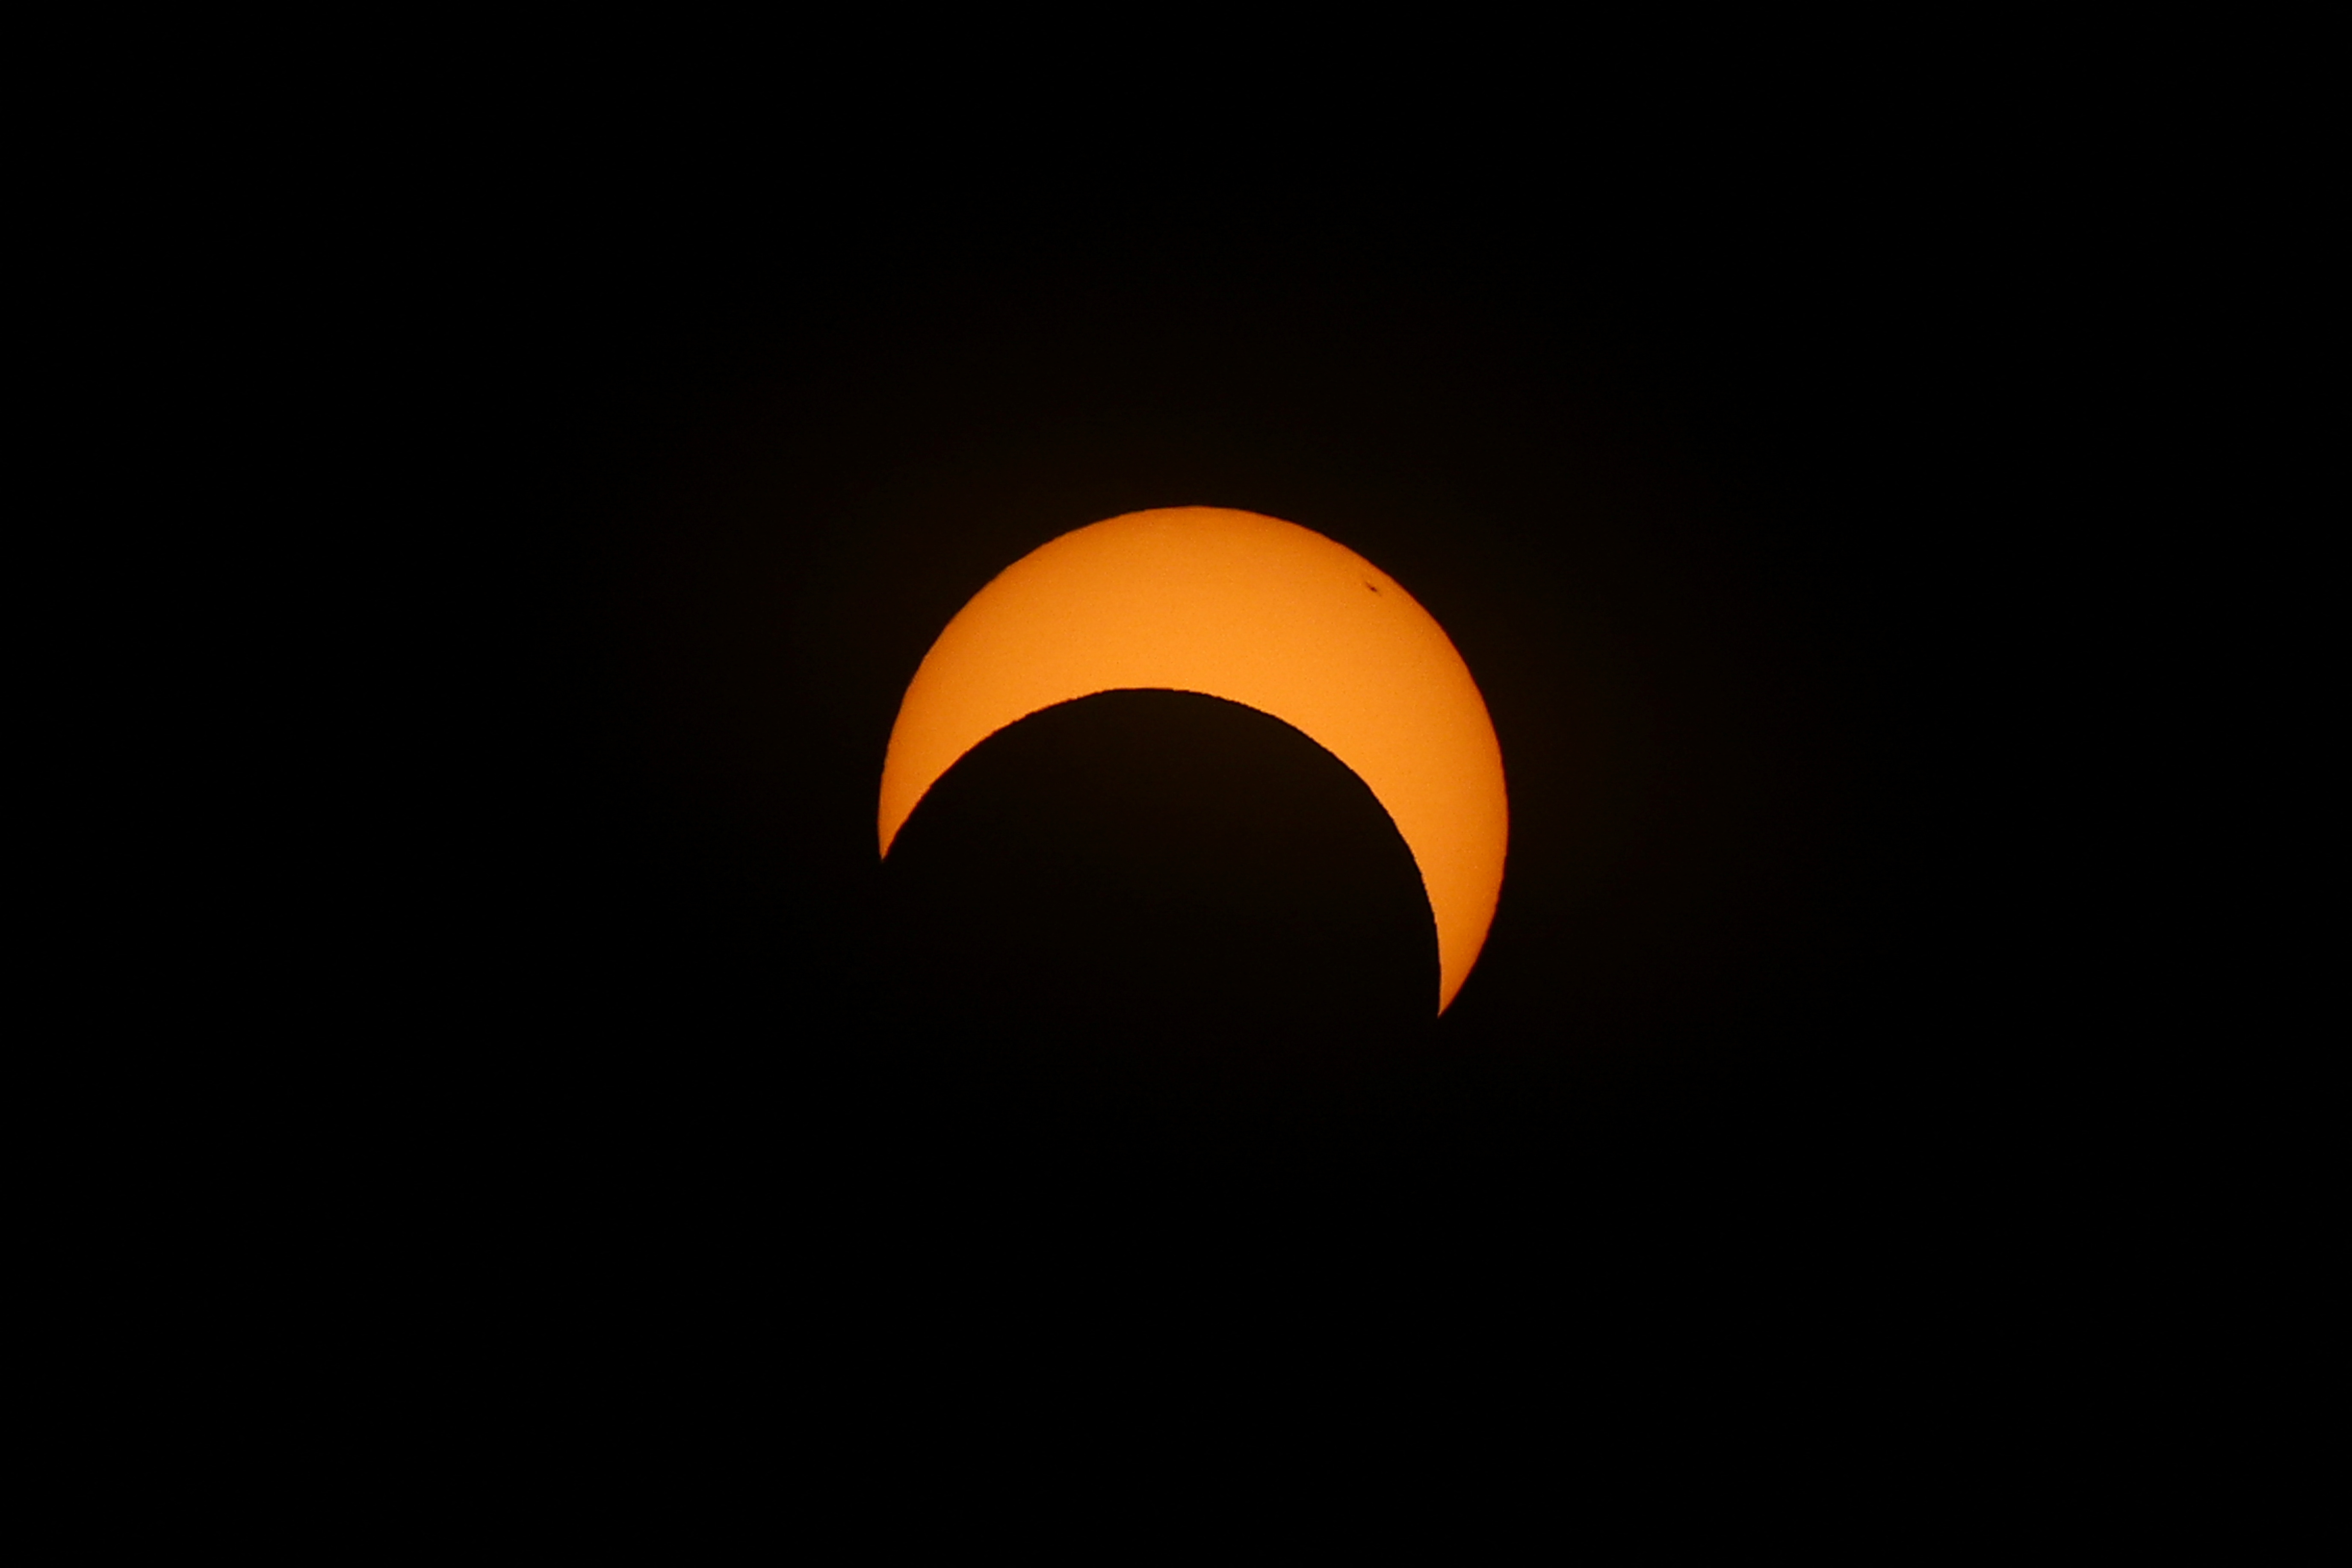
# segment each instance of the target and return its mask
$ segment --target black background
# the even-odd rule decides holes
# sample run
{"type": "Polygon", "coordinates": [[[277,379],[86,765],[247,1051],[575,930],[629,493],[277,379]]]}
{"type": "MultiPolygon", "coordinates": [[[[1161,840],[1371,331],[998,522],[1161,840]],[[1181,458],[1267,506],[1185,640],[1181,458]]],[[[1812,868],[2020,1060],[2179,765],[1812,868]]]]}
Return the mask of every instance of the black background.
{"type": "Polygon", "coordinates": [[[366,1007],[403,1124],[393,1185],[515,1268],[762,1313],[813,1291],[843,1319],[929,1289],[979,1302],[1047,1278],[1134,1281],[1371,1270],[1387,1298],[1443,1296],[1468,1312],[1660,1311],[1692,1336],[1802,1320],[1819,1344],[1922,1284],[2011,1176],[2015,1125],[1987,1131],[1982,1110],[2019,1085],[2028,1046],[1973,1020],[2014,959],[1980,890],[1980,779],[1968,773],[1970,557],[2002,441],[1984,395],[2039,374],[2003,357],[2000,299],[1933,180],[1737,150],[1623,156],[1560,141],[1449,162],[1266,165],[1233,148],[1162,155],[1112,180],[943,152],[881,171],[799,153],[694,160],[570,154],[470,188],[419,264],[405,468],[427,594],[397,656],[422,742],[379,877],[395,972],[366,1007]],[[933,792],[887,866],[875,855],[875,793],[896,702],[937,631],[996,571],[1059,533],[1130,510],[1185,503],[1256,510],[1325,532],[1391,573],[1446,628],[1486,696],[1511,789],[1511,856],[1490,942],[1455,1005],[1433,1020],[1433,938],[1401,844],[1349,773],[1282,726],[1229,704],[1156,693],[1090,699],[992,739],[933,792]]]}

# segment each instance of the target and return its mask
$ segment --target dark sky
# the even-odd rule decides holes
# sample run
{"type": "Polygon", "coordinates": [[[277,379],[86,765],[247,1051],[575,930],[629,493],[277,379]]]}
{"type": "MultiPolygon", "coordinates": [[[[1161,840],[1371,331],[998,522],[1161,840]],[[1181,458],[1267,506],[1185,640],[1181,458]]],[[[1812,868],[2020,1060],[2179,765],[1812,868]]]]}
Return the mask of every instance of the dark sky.
{"type": "Polygon", "coordinates": [[[1318,180],[1226,164],[1102,183],[937,169],[873,188],[776,172],[585,164],[480,194],[428,268],[422,453],[446,510],[424,531],[447,556],[426,844],[386,875],[415,910],[422,1121],[539,1227],[649,1247],[753,1246],[989,1258],[1007,1226],[1066,1260],[1170,1237],[1385,1237],[1528,1257],[1648,1246],[1732,1273],[1766,1258],[1861,1272],[1950,1193],[1958,1105],[1992,1068],[1961,1038],[1950,878],[1963,800],[1934,759],[1948,743],[1953,554],[1970,535],[1969,463],[1985,323],[1914,200],[1872,182],[1696,162],[1656,183],[1534,153],[1506,168],[1318,180]],[[1389,571],[1442,622],[1482,687],[1511,789],[1511,856],[1491,940],[1454,1009],[1429,1021],[1435,945],[1402,846],[1352,774],[1263,715],[1191,697],[1097,698],[984,744],[927,802],[887,868],[874,853],[875,792],[896,700],[939,628],[997,571],[1051,537],[1121,511],[1183,503],[1244,507],[1322,531],[1389,571]]]}

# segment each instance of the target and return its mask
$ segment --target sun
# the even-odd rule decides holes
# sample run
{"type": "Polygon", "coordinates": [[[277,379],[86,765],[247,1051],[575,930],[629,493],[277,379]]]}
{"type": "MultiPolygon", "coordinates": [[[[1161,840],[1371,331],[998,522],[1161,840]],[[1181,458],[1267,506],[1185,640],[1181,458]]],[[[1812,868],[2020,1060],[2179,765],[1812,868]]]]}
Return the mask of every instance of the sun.
{"type": "Polygon", "coordinates": [[[877,824],[882,856],[929,787],[965,753],[993,732],[1051,706],[1108,690],[1165,689],[1202,693],[1245,705],[1291,725],[1334,754],[1363,780],[1395,824],[1419,868],[1438,934],[1441,1014],[1460,991],[1486,940],[1502,884],[1509,821],[1500,749],[1485,702],[1465,664],[1438,623],[1391,578],[1332,539],[1279,519],[1222,508],[1185,507],[1128,513],[1058,537],[1006,568],[950,620],[923,660],[902,700],[885,758],[877,824]]]}

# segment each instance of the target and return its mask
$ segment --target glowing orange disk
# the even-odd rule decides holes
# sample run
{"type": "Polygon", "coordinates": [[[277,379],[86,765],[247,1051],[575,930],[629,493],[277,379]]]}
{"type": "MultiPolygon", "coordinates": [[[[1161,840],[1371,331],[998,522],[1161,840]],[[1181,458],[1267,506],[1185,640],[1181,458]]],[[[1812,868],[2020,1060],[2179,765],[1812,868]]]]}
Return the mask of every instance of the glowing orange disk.
{"type": "Polygon", "coordinates": [[[1454,1000],[1483,946],[1500,891],[1508,819],[1499,747],[1482,698],[1465,664],[1436,621],[1388,576],[1332,540],[1277,519],[1226,509],[1193,507],[1132,512],[1058,537],[1009,567],[968,603],[935,641],[906,693],[887,746],[877,820],[882,855],[931,784],[981,740],[1040,710],[1102,691],[1144,689],[1198,692],[1241,703],[1291,724],[1360,775],[1391,817],[1418,865],[1435,921],[1440,956],[1439,1012],[1454,1000]]]}

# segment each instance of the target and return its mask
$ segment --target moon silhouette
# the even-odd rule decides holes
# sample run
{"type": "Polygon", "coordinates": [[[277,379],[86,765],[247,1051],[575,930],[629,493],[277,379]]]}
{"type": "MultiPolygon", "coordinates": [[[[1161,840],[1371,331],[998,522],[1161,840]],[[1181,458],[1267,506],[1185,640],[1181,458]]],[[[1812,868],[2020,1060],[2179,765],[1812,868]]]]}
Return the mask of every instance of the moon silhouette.
{"type": "Polygon", "coordinates": [[[1394,822],[1420,872],[1438,934],[1440,1014],[1454,1000],[1484,945],[1502,885],[1508,814],[1499,745],[1480,691],[1444,629],[1399,584],[1352,552],[1315,531],[1267,516],[1221,508],[1187,507],[1131,512],[1059,536],[1006,568],[963,607],[931,646],[904,696],[888,742],[879,796],[878,832],[882,857],[932,784],[987,736],[1046,708],[1108,690],[1162,689],[1200,693],[1250,706],[1302,731],[1359,774],[1394,822]]]}

